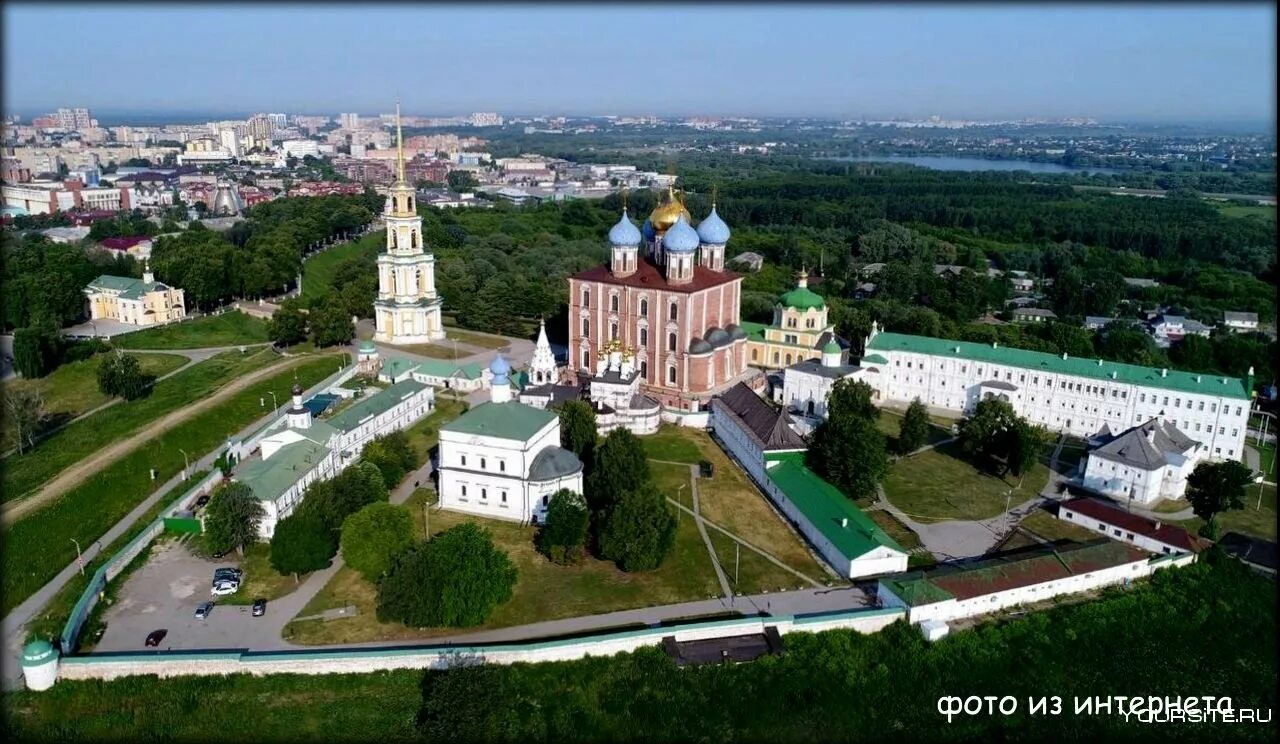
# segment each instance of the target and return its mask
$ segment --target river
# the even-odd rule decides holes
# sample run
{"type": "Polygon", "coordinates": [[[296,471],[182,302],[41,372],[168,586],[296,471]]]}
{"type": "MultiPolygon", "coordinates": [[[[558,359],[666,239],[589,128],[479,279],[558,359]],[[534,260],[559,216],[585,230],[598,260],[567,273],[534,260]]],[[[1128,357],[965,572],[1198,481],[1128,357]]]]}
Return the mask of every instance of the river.
{"type": "Polygon", "coordinates": [[[1090,167],[1067,166],[1056,163],[1040,162],[1021,160],[999,160],[980,158],[926,155],[913,156],[889,154],[889,155],[823,158],[827,160],[854,162],[904,163],[942,171],[1028,171],[1033,173],[1050,174],[1082,173],[1111,174],[1120,172],[1113,169],[1090,167]]]}

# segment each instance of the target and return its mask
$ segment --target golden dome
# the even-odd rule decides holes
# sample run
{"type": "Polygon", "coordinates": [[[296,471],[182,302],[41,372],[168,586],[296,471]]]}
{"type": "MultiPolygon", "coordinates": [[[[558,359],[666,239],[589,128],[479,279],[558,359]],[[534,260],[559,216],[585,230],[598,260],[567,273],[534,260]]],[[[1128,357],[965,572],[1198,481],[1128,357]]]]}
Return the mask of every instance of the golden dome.
{"type": "Polygon", "coordinates": [[[692,224],[692,217],[682,203],[677,199],[673,188],[669,187],[666,201],[662,203],[650,214],[649,221],[656,232],[664,232],[676,223],[682,215],[687,223],[692,224]]]}

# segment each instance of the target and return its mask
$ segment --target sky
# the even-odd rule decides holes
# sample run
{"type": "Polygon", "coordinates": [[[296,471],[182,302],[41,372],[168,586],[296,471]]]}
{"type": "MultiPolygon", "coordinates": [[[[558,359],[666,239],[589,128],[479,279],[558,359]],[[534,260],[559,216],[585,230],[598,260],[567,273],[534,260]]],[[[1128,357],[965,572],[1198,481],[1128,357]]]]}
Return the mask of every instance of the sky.
{"type": "Polygon", "coordinates": [[[1234,121],[1275,122],[1275,10],[1273,4],[1231,5],[958,4],[948,7],[909,3],[790,5],[750,4],[505,5],[253,4],[151,4],[102,6],[4,3],[4,111],[32,116],[60,106],[88,106],[98,115],[126,113],[377,113],[391,111],[398,96],[409,115],[452,115],[480,111],[533,115],[643,115],[1002,118],[1032,116],[1161,122],[1234,121]]]}

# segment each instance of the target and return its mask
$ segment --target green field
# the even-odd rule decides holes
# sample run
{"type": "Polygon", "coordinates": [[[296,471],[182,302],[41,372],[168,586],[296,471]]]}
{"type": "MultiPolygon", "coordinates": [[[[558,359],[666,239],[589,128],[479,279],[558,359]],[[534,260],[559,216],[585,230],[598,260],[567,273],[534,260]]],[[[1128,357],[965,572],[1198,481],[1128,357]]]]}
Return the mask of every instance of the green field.
{"type": "Polygon", "coordinates": [[[1036,509],[1020,522],[1020,526],[1040,537],[1050,541],[1069,540],[1082,542],[1097,538],[1097,534],[1079,525],[1057,518],[1056,514],[1044,509],[1036,509]]]}
{"type": "Polygon", "coordinates": [[[655,434],[639,437],[649,459],[696,464],[703,458],[698,443],[687,435],[689,430],[675,425],[663,424],[655,434]]]}
{"type": "Polygon", "coordinates": [[[267,342],[266,322],[238,311],[231,311],[215,316],[205,316],[156,328],[130,333],[111,340],[114,346],[127,349],[188,349],[232,346],[267,342]]]}
{"type": "Polygon", "coordinates": [[[486,349],[502,349],[510,346],[510,340],[503,337],[478,333],[452,328],[447,331],[447,339],[455,340],[459,342],[486,349]]]}
{"type": "Polygon", "coordinates": [[[231,435],[263,415],[259,399],[272,389],[283,396],[296,380],[309,388],[335,372],[333,356],[311,360],[258,382],[215,407],[193,417],[114,462],[50,504],[6,527],[2,556],[6,567],[3,577],[3,609],[5,613],[23,601],[76,557],[72,537],[83,546],[90,545],[161,483],[181,471],[184,464],[183,448],[194,458],[218,448],[231,435]],[[148,477],[151,467],[159,472],[156,482],[148,477]]]}
{"type": "MultiPolygon", "coordinates": [[[[535,528],[511,522],[481,518],[443,510],[432,510],[429,517],[432,535],[466,521],[475,521],[489,530],[497,547],[506,552],[519,570],[513,598],[497,608],[487,622],[475,630],[513,626],[541,621],[708,598],[719,591],[709,556],[691,518],[681,521],[674,549],[656,571],[628,573],[620,571],[612,563],[588,557],[578,566],[558,566],[534,550],[535,528]]],[[[423,638],[460,632],[454,628],[412,629],[397,623],[380,623],[375,619],[376,588],[351,569],[345,566],[300,613],[304,616],[351,604],[359,608],[356,617],[333,621],[313,620],[290,623],[285,629],[285,638],[295,643],[316,644],[423,638]]],[[[419,539],[424,535],[422,503],[435,503],[434,493],[420,488],[408,502],[419,539]]]]}
{"type": "MultiPolygon", "coordinates": [[[[105,356],[97,355],[91,358],[62,365],[46,377],[37,379],[14,379],[5,384],[10,390],[33,389],[41,394],[47,418],[43,426],[47,430],[108,402],[112,399],[98,389],[97,370],[105,356]]],[[[179,368],[187,363],[187,359],[178,354],[131,354],[139,359],[143,373],[158,378],[179,368]]],[[[10,428],[9,418],[0,416],[0,437],[4,451],[16,446],[16,433],[10,428]]]]}
{"type": "Polygon", "coordinates": [[[440,427],[458,417],[467,410],[467,403],[440,396],[435,398],[435,409],[429,415],[405,430],[416,457],[416,461],[418,468],[426,463],[430,452],[436,445],[438,441],[440,427]]]}
{"type": "Polygon", "coordinates": [[[1256,217],[1272,222],[1276,221],[1276,207],[1260,205],[1237,205],[1221,202],[1214,203],[1220,213],[1225,216],[1239,218],[1247,218],[1256,217]]]}
{"type": "Polygon", "coordinates": [[[237,377],[278,359],[265,348],[242,354],[237,351],[224,352],[156,384],[149,396],[133,401],[126,401],[69,425],[20,455],[11,455],[3,460],[4,501],[14,500],[36,490],[69,466],[113,442],[142,430],[151,422],[182,407],[207,397],[237,377]]]}
{"type": "Polygon", "coordinates": [[[1000,515],[1006,507],[1006,492],[1014,490],[1008,506],[1015,506],[1038,494],[1048,481],[1049,471],[1044,462],[1038,462],[1025,476],[1021,488],[1017,488],[1018,476],[1008,475],[1003,479],[977,469],[960,451],[958,443],[953,442],[913,456],[896,460],[882,482],[888,500],[914,520],[924,522],[952,520],[981,520],[1000,515]]]}
{"type": "Polygon", "coordinates": [[[334,273],[339,264],[349,259],[363,255],[373,256],[386,244],[385,230],[361,237],[356,241],[335,247],[308,258],[303,265],[302,298],[308,300],[333,287],[334,273]]]}
{"type": "Polygon", "coordinates": [[[1274,741],[1276,723],[1143,724],[1119,715],[1074,715],[1074,698],[1137,694],[1181,697],[1191,694],[1230,698],[1236,709],[1275,709],[1276,584],[1230,561],[1166,570],[1125,590],[1110,589],[1095,601],[1076,602],[954,633],[936,643],[925,642],[916,628],[900,623],[873,635],[844,630],[784,635],[785,654],[744,664],[677,668],[659,648],[568,662],[479,667],[442,672],[407,670],[366,674],[127,678],[109,682],[61,680],[48,692],[6,692],[4,706],[15,739],[228,742],[251,741],[302,741],[339,737],[348,742],[433,741],[663,742],[1100,741],[1133,740],[1169,742],[1274,741]],[[941,696],[1010,695],[1019,703],[1013,715],[962,715],[949,722],[936,711],[941,696]],[[1062,714],[1031,714],[1028,698],[1062,697],[1062,714]]]}

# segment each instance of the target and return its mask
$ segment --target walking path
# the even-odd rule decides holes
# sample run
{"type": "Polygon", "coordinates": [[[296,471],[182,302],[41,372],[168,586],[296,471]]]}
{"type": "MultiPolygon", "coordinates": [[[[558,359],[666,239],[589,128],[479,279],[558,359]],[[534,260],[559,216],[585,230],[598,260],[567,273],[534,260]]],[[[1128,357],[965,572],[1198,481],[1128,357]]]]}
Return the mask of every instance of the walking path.
{"type": "Polygon", "coordinates": [[[698,485],[698,466],[689,464],[690,474],[690,488],[693,507],[692,512],[696,526],[705,544],[722,591],[722,596],[726,598],[732,598],[734,594],[714,549],[700,512],[698,485]]]}
{"type": "Polygon", "coordinates": [[[166,431],[215,406],[256,382],[315,357],[295,357],[276,362],[233,380],[211,395],[189,405],[181,407],[148,424],[144,430],[108,445],[63,471],[33,494],[20,500],[4,504],[0,513],[0,522],[8,524],[56,499],[91,476],[106,465],[166,431]]]}
{"type": "MultiPolygon", "coordinates": [[[[14,689],[21,686],[21,666],[13,662],[20,657],[25,637],[25,627],[78,572],[78,564],[73,560],[50,581],[5,616],[0,626],[3,637],[5,660],[3,682],[4,689],[14,689]]],[[[86,564],[96,558],[103,549],[129,530],[163,497],[184,480],[181,473],[169,479],[92,544],[85,547],[83,558],[86,564]]],[[[212,467],[221,450],[215,449],[192,463],[191,470],[196,471],[212,467]]],[[[250,435],[276,417],[273,412],[244,427],[236,436],[242,438],[250,435]]],[[[305,392],[308,396],[319,393],[332,384],[337,375],[333,375],[305,392]]]]}
{"type": "MultiPolygon", "coordinates": [[[[748,548],[767,560],[801,579],[816,588],[822,588],[826,586],[788,565],[773,555],[744,539],[720,525],[702,517],[704,524],[718,531],[737,543],[748,548]]],[[[667,501],[685,513],[693,514],[691,509],[666,496],[667,501]]]]}

